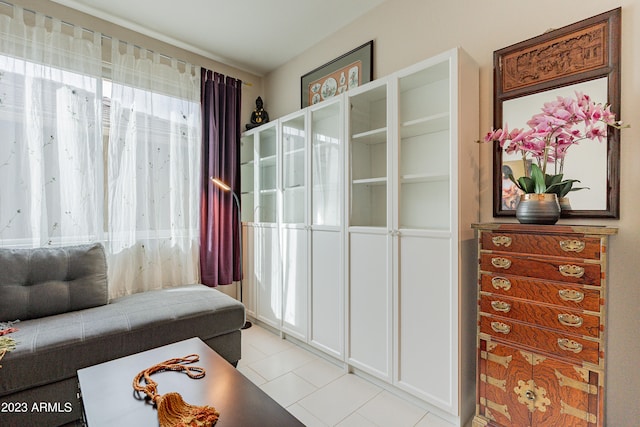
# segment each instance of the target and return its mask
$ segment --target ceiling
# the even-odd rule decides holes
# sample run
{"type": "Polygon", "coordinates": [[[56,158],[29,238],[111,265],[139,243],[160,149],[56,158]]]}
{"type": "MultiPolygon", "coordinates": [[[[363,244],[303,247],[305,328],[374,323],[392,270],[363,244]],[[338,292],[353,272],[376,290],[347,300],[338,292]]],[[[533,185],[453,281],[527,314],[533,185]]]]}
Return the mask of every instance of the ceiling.
{"type": "Polygon", "coordinates": [[[237,68],[257,74],[263,75],[282,65],[383,2],[383,0],[162,0],[54,0],[52,1],[83,12],[237,68]]]}

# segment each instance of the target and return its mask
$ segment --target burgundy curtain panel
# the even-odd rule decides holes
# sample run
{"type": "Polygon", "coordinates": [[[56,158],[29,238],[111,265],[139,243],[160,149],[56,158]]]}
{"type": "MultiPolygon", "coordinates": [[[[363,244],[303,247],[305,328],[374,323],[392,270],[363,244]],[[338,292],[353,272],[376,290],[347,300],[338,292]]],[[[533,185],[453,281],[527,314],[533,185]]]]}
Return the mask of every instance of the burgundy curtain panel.
{"type": "Polygon", "coordinates": [[[240,135],[241,81],[203,68],[201,72],[201,94],[203,134],[201,205],[200,252],[201,282],[208,286],[226,285],[242,279],[241,262],[241,247],[237,207],[232,193],[224,190],[215,185],[209,178],[216,178],[230,186],[240,201],[240,135]]]}

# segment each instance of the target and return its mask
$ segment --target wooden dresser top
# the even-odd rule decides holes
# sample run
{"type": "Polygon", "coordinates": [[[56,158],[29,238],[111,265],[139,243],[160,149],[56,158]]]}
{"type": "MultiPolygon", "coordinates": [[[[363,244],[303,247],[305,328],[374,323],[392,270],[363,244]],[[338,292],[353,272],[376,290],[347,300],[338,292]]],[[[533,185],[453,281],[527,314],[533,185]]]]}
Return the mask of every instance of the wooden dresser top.
{"type": "Polygon", "coordinates": [[[614,227],[603,226],[585,225],[537,225],[513,223],[476,223],[471,225],[473,229],[506,232],[516,232],[537,233],[541,234],[546,233],[575,233],[593,235],[617,235],[618,229],[614,227]]]}

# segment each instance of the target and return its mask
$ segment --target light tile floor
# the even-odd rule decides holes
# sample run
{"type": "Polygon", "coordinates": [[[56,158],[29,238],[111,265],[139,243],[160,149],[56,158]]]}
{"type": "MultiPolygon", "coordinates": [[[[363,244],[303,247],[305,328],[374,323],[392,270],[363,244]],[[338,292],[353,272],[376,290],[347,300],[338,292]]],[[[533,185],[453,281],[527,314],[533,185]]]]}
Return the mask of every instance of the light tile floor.
{"type": "Polygon", "coordinates": [[[345,373],[342,368],[291,342],[254,323],[252,327],[242,331],[242,356],[237,369],[295,416],[308,427],[326,427],[330,426],[349,427],[453,427],[450,423],[358,376],[345,373]]]}

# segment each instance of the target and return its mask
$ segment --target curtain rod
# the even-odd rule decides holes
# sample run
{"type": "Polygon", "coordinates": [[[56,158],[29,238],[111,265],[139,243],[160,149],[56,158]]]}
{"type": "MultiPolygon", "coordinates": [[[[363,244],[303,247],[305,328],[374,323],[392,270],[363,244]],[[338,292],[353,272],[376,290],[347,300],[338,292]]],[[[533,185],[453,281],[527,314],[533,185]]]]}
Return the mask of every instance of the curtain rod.
{"type": "MultiPolygon", "coordinates": [[[[39,12],[20,6],[23,10],[28,12],[34,14],[40,13],[49,19],[58,19],[63,24],[73,27],[79,27],[83,30],[93,34],[97,33],[94,30],[65,21],[40,12],[39,12]]],[[[161,57],[168,60],[175,60],[184,65],[188,65],[188,62],[180,59],[174,58],[162,53],[156,52],[135,44],[132,45],[137,48],[142,50],[146,50],[152,53],[157,53],[161,57]]],[[[5,0],[0,0],[0,4],[3,4],[9,7],[15,7],[15,5],[5,0]]],[[[105,34],[101,32],[101,37],[104,39],[113,40],[113,37],[105,34]]],[[[243,85],[251,87],[254,84],[247,82],[240,80],[243,85]]],[[[128,42],[118,39],[121,43],[131,44],[128,42]]]]}

